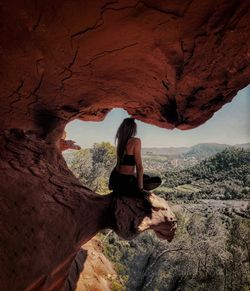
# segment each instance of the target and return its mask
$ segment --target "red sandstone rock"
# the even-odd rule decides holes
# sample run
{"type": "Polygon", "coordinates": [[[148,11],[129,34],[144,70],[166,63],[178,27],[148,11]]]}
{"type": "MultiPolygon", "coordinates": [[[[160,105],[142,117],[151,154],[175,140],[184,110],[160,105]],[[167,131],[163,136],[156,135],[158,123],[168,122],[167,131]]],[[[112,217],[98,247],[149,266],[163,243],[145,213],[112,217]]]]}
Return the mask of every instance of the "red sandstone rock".
{"type": "Polygon", "coordinates": [[[62,151],[70,149],[79,150],[82,148],[78,145],[76,145],[74,141],[70,140],[68,140],[60,139],[60,150],[62,151]]]}
{"type": "Polygon", "coordinates": [[[153,228],[159,236],[171,240],[175,224],[169,220],[167,207],[161,208],[153,197],[150,203],[143,198],[115,197],[111,196],[100,197],[79,183],[68,169],[59,150],[61,138],[66,124],[76,118],[84,120],[102,120],[113,107],[122,107],[136,118],[162,127],[186,129],[198,126],[212,117],[213,113],[235,96],[238,90],[249,84],[250,74],[249,60],[250,24],[249,1],[243,0],[196,0],[92,1],[67,1],[63,0],[39,1],[10,0],[1,2],[0,8],[1,22],[0,30],[1,34],[0,52],[1,56],[0,143],[1,192],[0,207],[0,289],[5,290],[59,290],[67,277],[69,268],[81,245],[103,228],[110,227],[123,237],[130,238],[148,228],[153,228]],[[151,212],[151,219],[146,218],[151,212]],[[126,218],[123,223],[120,218],[126,218]]]}
{"type": "Polygon", "coordinates": [[[121,106],[136,118],[161,127],[186,129],[198,126],[212,117],[213,113],[235,96],[238,90],[249,84],[250,76],[249,62],[250,58],[249,42],[250,21],[249,1],[240,0],[182,0],[175,1],[155,0],[133,1],[129,0],[117,1],[64,1],[60,0],[48,1],[35,1],[13,0],[1,2],[1,91],[0,128],[42,129],[46,134],[53,131],[56,136],[60,136],[67,122],[75,118],[86,120],[102,120],[110,109],[121,106]]]}
{"type": "Polygon", "coordinates": [[[34,290],[38,289],[49,290],[59,290],[68,276],[69,269],[81,246],[96,234],[99,230],[107,228],[113,229],[122,237],[130,239],[147,229],[156,229],[156,234],[164,232],[164,238],[170,241],[174,234],[176,227],[176,220],[174,215],[158,197],[151,196],[161,204],[155,206],[155,201],[148,200],[144,197],[135,197],[131,192],[129,197],[120,197],[113,194],[102,196],[96,194],[81,184],[67,167],[61,153],[55,145],[34,135],[27,135],[22,130],[12,129],[0,133],[0,162],[2,182],[0,186],[1,192],[1,210],[0,215],[1,227],[0,240],[1,244],[0,253],[0,290],[34,290]]]}
{"type": "Polygon", "coordinates": [[[95,237],[86,244],[81,248],[71,266],[70,271],[70,275],[67,279],[65,286],[65,290],[88,291],[88,290],[99,291],[107,291],[112,290],[112,282],[118,281],[116,273],[112,264],[103,254],[103,249],[101,241],[97,238],[99,237],[95,237]]]}

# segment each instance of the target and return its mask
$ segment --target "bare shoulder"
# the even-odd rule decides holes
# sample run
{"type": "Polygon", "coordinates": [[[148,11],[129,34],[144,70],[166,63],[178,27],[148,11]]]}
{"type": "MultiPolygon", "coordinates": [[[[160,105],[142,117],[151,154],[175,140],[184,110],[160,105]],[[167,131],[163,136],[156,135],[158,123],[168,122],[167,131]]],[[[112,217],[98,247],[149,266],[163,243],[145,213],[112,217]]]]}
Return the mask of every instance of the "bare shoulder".
{"type": "Polygon", "coordinates": [[[137,137],[133,137],[132,139],[131,137],[131,143],[135,145],[134,146],[138,147],[139,146],[141,145],[141,139],[137,137]]]}
{"type": "Polygon", "coordinates": [[[137,143],[141,143],[141,139],[137,137],[134,137],[134,142],[137,143]]]}
{"type": "Polygon", "coordinates": [[[136,143],[141,142],[141,139],[137,137],[132,137],[128,140],[132,142],[138,142],[136,143]]]}

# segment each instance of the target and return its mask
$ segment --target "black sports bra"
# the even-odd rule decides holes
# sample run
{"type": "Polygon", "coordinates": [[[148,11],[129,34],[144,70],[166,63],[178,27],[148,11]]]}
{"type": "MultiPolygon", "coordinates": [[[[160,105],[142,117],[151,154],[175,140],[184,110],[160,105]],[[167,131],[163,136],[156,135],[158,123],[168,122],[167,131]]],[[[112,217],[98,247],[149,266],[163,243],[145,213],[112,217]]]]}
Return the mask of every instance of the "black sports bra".
{"type": "Polygon", "coordinates": [[[133,166],[137,163],[135,163],[135,159],[134,155],[131,155],[125,154],[120,162],[120,165],[128,165],[133,166]]]}

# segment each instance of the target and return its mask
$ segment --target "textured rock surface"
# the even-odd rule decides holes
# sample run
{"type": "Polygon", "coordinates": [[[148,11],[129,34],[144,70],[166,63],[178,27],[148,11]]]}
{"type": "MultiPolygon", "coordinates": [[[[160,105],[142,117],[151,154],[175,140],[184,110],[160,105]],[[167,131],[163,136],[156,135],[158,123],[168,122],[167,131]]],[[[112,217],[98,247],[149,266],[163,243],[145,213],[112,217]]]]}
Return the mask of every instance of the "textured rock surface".
{"type": "Polygon", "coordinates": [[[68,140],[60,139],[60,150],[62,151],[70,149],[73,149],[77,150],[81,149],[81,147],[75,144],[75,142],[71,140],[68,140]]]}
{"type": "Polygon", "coordinates": [[[90,290],[97,291],[107,291],[112,290],[112,282],[117,281],[117,275],[111,262],[104,256],[103,251],[102,242],[96,236],[92,239],[81,248],[71,266],[70,271],[70,275],[66,281],[65,286],[65,291],[67,290],[86,291],[90,290]]]}
{"type": "Polygon", "coordinates": [[[193,0],[97,1],[90,0],[62,1],[36,1],[12,0],[1,3],[1,93],[0,127],[19,127],[30,130],[39,128],[47,132],[57,129],[61,134],[66,121],[77,117],[86,120],[101,120],[111,108],[122,107],[137,118],[167,128],[179,127],[185,129],[199,125],[211,117],[224,103],[229,102],[238,91],[249,83],[250,75],[249,63],[250,57],[249,44],[250,18],[249,1],[243,0],[193,0]]]}
{"type": "Polygon", "coordinates": [[[28,135],[21,130],[13,129],[1,133],[0,144],[0,165],[2,182],[0,186],[1,198],[1,208],[0,217],[1,227],[0,240],[1,244],[0,253],[0,290],[28,290],[45,288],[45,290],[59,290],[67,277],[70,266],[80,247],[100,230],[106,228],[114,229],[120,236],[130,239],[147,229],[156,229],[156,234],[164,232],[164,238],[170,241],[173,237],[176,226],[176,221],[173,214],[159,198],[155,196],[160,205],[153,206],[155,203],[143,197],[120,197],[112,194],[105,196],[98,195],[82,185],[69,170],[58,148],[53,144],[32,134],[28,135]],[[146,223],[143,221],[148,218],[146,223]]]}
{"type": "Polygon", "coordinates": [[[136,118],[162,127],[186,129],[194,127],[206,121],[225,103],[230,101],[239,89],[247,85],[250,77],[249,58],[250,25],[249,20],[249,1],[204,0],[142,1],[65,1],[37,1],[11,0],[0,2],[1,30],[0,56],[1,60],[0,113],[0,165],[1,169],[0,202],[0,290],[51,289],[58,290],[68,276],[68,270],[81,245],[101,229],[107,227],[115,229],[121,236],[129,238],[148,228],[153,228],[158,235],[171,240],[176,223],[170,221],[169,210],[153,197],[149,201],[143,198],[116,197],[112,196],[100,197],[79,183],[68,169],[59,150],[65,148],[60,141],[67,122],[76,118],[84,120],[102,120],[110,109],[121,106],[136,118]]]}

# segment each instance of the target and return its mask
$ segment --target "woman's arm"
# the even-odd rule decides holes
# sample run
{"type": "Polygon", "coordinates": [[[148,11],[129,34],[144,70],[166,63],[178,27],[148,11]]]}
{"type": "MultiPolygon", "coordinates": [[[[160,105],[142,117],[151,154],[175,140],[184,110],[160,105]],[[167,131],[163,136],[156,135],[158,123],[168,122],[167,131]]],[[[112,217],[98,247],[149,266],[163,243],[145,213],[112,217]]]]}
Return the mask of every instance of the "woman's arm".
{"type": "Polygon", "coordinates": [[[143,168],[141,156],[141,140],[139,138],[135,138],[135,148],[134,152],[135,156],[136,168],[137,177],[138,187],[140,190],[143,189],[143,168]]]}

